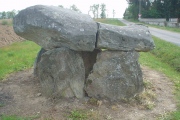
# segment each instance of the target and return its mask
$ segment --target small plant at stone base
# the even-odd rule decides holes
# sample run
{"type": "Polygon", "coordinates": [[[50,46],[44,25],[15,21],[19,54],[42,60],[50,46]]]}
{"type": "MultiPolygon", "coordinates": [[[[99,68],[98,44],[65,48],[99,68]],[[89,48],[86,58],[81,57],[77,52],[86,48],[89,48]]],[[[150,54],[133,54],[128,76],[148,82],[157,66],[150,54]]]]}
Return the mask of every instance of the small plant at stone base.
{"type": "Polygon", "coordinates": [[[94,98],[90,98],[88,101],[88,103],[92,105],[97,106],[98,99],[94,98]]]}
{"type": "Polygon", "coordinates": [[[145,89],[142,93],[135,97],[135,99],[137,102],[137,103],[141,105],[146,109],[152,110],[155,106],[154,100],[156,99],[156,94],[151,90],[154,88],[151,82],[147,80],[144,80],[144,87],[145,89]]]}
{"type": "Polygon", "coordinates": [[[145,89],[149,89],[153,88],[153,87],[152,83],[148,80],[145,79],[143,82],[144,87],[145,89]]]}
{"type": "Polygon", "coordinates": [[[78,110],[74,110],[70,112],[72,113],[68,116],[69,120],[86,120],[87,118],[87,114],[82,111],[78,110]]]}
{"type": "Polygon", "coordinates": [[[0,102],[0,107],[6,106],[4,105],[6,104],[1,103],[0,102]]]}

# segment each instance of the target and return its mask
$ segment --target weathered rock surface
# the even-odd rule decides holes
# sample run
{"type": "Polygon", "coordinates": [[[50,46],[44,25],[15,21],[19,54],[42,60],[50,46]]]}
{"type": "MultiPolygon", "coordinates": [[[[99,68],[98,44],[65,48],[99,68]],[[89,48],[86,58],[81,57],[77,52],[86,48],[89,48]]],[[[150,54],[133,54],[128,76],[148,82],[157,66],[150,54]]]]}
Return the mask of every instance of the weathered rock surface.
{"type": "Polygon", "coordinates": [[[85,70],[82,58],[81,57],[79,54],[71,50],[64,48],[58,48],[56,49],[55,49],[47,51],[41,55],[41,58],[39,62],[37,62],[37,76],[40,81],[42,87],[42,91],[46,96],[61,97],[73,97],[82,98],[84,95],[84,90],[85,70]]]}
{"type": "Polygon", "coordinates": [[[14,29],[17,34],[40,45],[42,48],[38,54],[34,66],[34,74],[40,81],[42,88],[42,93],[50,97],[72,97],[83,98],[85,91],[89,97],[103,98],[107,98],[111,100],[118,100],[132,97],[143,90],[143,86],[142,73],[138,61],[139,54],[136,52],[146,52],[153,49],[155,46],[147,27],[141,25],[121,27],[117,26],[94,22],[88,15],[81,14],[70,10],[52,6],[36,5],[23,10],[14,18],[14,29]],[[107,51],[101,51],[101,49],[107,49],[107,51]]]}
{"type": "Polygon", "coordinates": [[[50,49],[62,47],[66,47],[76,51],[93,51],[95,47],[97,29],[97,25],[89,15],[81,14],[74,11],[58,7],[53,6],[49,6],[37,5],[25,9],[19,12],[19,14],[15,16],[14,21],[13,19],[14,30],[18,35],[28,40],[31,40],[35,42],[41,46],[45,49],[50,49]]]}
{"type": "Polygon", "coordinates": [[[119,26],[109,25],[101,23],[99,23],[98,35],[97,48],[103,49],[114,50],[127,51],[134,50],[140,52],[150,51],[150,50],[154,49],[155,46],[153,40],[149,31],[147,27],[141,25],[129,26],[125,26],[121,27],[119,26]]]}
{"type": "Polygon", "coordinates": [[[46,50],[42,48],[41,49],[38,53],[34,63],[34,76],[38,77],[37,76],[37,72],[38,66],[37,66],[41,59],[42,54],[46,52],[46,50]]]}
{"type": "Polygon", "coordinates": [[[96,63],[94,65],[93,69],[93,73],[91,73],[87,79],[85,91],[87,92],[88,96],[92,97],[101,98],[108,98],[111,100],[117,100],[125,98],[129,98],[142,91],[143,87],[142,73],[140,67],[138,63],[138,56],[139,56],[137,52],[126,52],[110,51],[106,51],[98,54],[96,63]]]}

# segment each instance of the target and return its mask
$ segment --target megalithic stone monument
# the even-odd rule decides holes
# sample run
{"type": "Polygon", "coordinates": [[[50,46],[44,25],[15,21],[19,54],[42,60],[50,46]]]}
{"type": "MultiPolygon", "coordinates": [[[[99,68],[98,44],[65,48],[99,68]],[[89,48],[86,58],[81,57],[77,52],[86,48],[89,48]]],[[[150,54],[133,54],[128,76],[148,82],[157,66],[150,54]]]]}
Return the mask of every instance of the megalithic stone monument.
{"type": "Polygon", "coordinates": [[[88,97],[103,98],[107,98],[111,100],[120,100],[126,98],[130,98],[141,92],[143,89],[143,82],[141,69],[138,62],[139,54],[138,52],[147,52],[151,50],[155,47],[152,37],[147,27],[141,25],[123,26],[123,27],[94,22],[89,15],[82,14],[71,10],[53,6],[36,5],[36,6],[29,7],[19,12],[15,17],[13,23],[16,34],[28,40],[33,41],[42,47],[41,51],[38,53],[34,68],[34,74],[40,82],[43,94],[49,97],[65,97],[67,98],[72,97],[83,98],[86,92],[88,97]]]}

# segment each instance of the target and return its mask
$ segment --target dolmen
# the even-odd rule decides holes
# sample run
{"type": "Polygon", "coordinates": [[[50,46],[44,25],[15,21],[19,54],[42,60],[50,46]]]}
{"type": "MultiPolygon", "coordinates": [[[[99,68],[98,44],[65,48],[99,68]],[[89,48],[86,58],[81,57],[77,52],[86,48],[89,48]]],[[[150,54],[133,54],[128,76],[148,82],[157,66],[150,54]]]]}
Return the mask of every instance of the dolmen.
{"type": "Polygon", "coordinates": [[[65,98],[72,98],[70,97],[82,98],[86,96],[100,99],[119,100],[133,97],[143,90],[143,81],[141,68],[138,62],[139,54],[138,52],[147,52],[151,50],[155,47],[152,37],[147,27],[142,25],[121,26],[110,25],[96,22],[88,15],[79,13],[71,10],[53,6],[36,5],[36,6],[29,7],[19,12],[15,17],[13,23],[16,34],[28,40],[33,41],[42,47],[37,56],[34,67],[34,74],[40,82],[43,94],[48,97],[65,98]]]}

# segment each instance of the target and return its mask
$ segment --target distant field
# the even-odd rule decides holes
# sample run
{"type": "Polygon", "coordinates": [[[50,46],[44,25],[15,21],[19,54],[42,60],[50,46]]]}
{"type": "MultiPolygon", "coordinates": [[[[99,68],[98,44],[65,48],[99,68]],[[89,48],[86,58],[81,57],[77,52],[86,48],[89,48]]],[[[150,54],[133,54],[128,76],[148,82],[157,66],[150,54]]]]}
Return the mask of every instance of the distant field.
{"type": "Polygon", "coordinates": [[[127,19],[127,21],[130,21],[136,23],[141,23],[147,25],[151,27],[159,28],[160,29],[169,31],[174,32],[180,33],[180,28],[168,27],[167,27],[163,26],[165,27],[161,26],[148,24],[142,22],[136,21],[138,20],[127,19]]]}
{"type": "Polygon", "coordinates": [[[103,23],[116,25],[121,26],[125,26],[125,24],[116,19],[95,19],[95,21],[103,23]]]}

